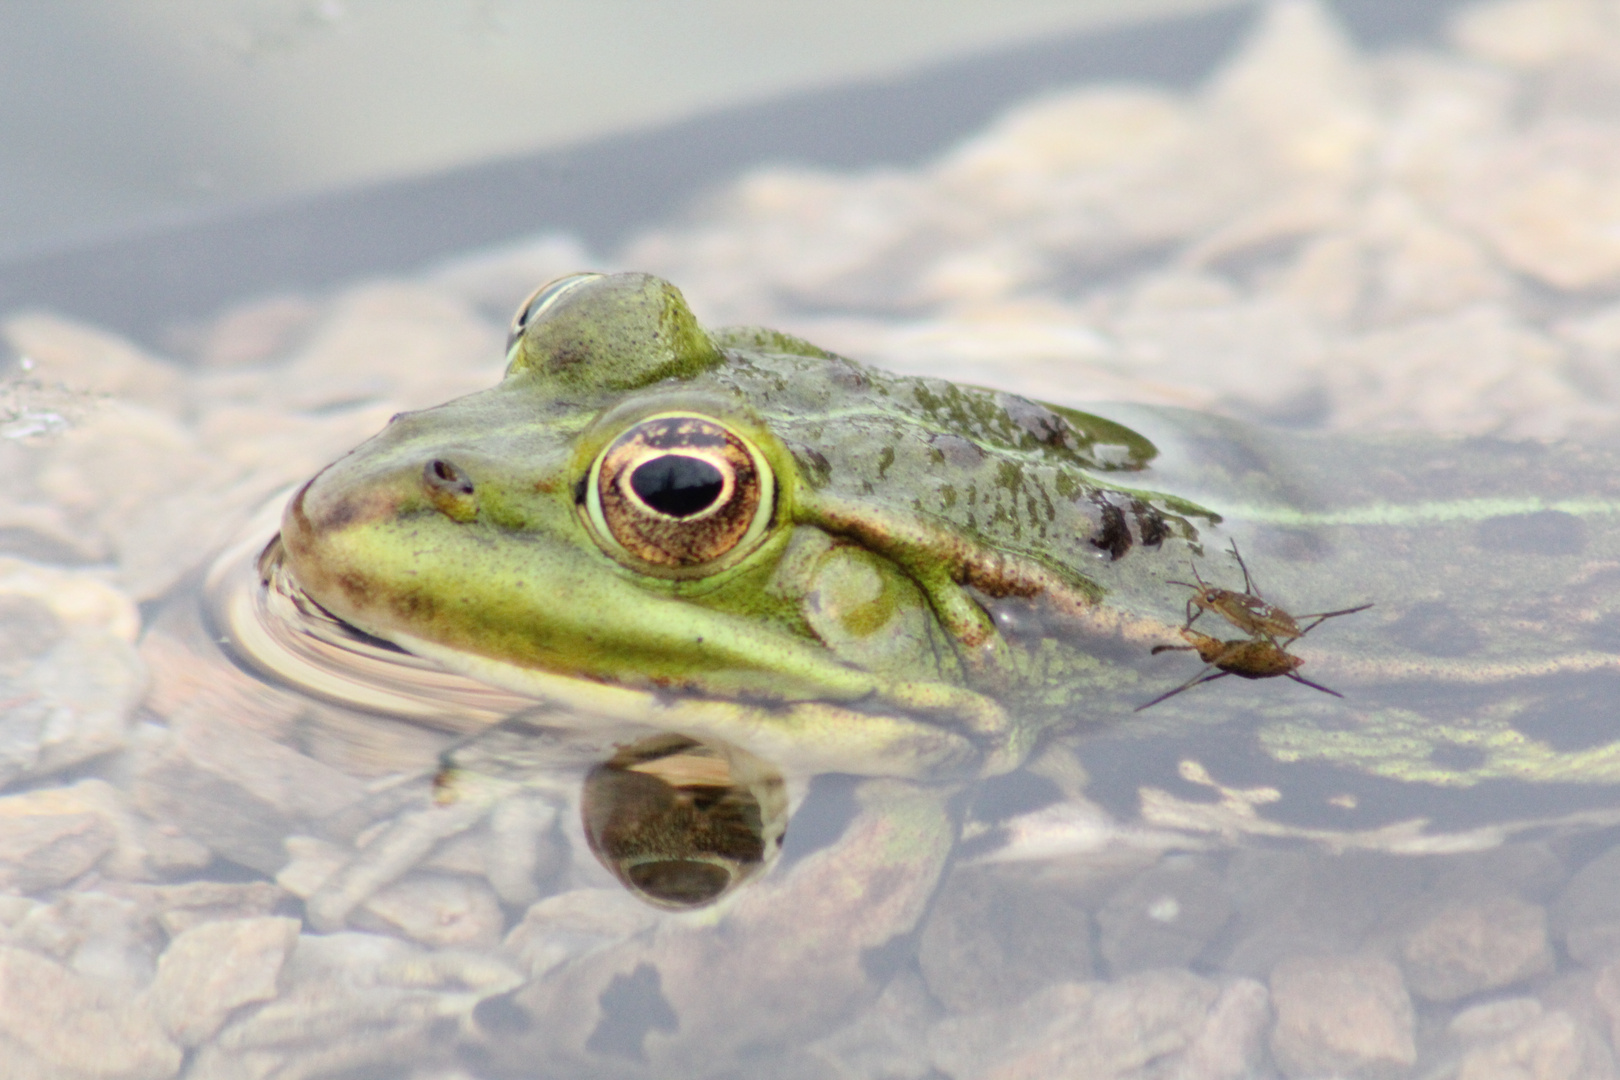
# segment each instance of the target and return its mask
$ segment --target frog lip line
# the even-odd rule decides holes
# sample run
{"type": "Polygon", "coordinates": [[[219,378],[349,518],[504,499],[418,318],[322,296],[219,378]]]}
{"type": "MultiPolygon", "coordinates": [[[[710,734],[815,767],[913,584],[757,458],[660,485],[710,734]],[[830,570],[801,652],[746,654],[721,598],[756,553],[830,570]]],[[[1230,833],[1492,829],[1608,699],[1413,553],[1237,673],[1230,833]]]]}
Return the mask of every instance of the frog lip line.
{"type": "Polygon", "coordinates": [[[1312,511],[1277,505],[1270,506],[1222,504],[1223,515],[1233,520],[1286,525],[1401,525],[1435,522],[1480,520],[1545,512],[1561,512],[1575,516],[1620,515],[1620,501],[1597,499],[1548,500],[1537,498],[1455,500],[1417,504],[1372,503],[1340,510],[1312,511]]]}

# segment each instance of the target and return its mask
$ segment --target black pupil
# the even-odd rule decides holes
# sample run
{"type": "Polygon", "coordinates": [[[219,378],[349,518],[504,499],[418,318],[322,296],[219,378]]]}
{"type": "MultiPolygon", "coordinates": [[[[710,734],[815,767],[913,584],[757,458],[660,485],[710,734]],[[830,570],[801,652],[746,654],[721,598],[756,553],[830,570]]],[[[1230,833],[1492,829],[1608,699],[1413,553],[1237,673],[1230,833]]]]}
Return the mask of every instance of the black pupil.
{"type": "Polygon", "coordinates": [[[724,478],[718,469],[707,461],[689,456],[669,454],[648,460],[637,467],[630,477],[631,488],[646,505],[670,517],[684,518],[705,510],[719,498],[724,486],[724,478]]]}

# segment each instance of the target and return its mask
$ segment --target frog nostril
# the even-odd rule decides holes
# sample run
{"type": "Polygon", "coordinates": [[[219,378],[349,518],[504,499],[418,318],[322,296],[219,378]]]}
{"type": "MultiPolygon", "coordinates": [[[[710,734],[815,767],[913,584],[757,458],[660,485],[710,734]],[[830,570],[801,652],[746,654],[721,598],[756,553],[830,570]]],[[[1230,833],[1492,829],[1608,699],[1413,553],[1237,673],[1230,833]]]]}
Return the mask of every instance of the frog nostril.
{"type": "Polygon", "coordinates": [[[464,470],[452,463],[441,459],[436,459],[428,463],[424,471],[426,480],[429,484],[462,494],[472,494],[475,486],[464,470]]]}
{"type": "Polygon", "coordinates": [[[421,479],[423,491],[434,508],[457,522],[471,521],[477,514],[476,488],[471,478],[460,466],[443,459],[433,459],[424,466],[421,479]]]}
{"type": "Polygon", "coordinates": [[[634,469],[629,479],[632,490],[649,508],[674,518],[689,517],[711,507],[721,496],[725,487],[725,477],[715,465],[703,459],[679,454],[666,454],[645,461],[634,469]]]}

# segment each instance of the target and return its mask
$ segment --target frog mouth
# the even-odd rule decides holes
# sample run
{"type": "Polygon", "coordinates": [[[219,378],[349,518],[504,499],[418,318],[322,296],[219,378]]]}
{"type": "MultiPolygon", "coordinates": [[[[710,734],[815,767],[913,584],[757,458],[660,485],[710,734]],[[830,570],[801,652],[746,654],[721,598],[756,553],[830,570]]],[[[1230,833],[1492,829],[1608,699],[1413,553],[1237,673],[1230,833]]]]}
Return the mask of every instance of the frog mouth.
{"type": "Polygon", "coordinates": [[[235,665],[272,684],[349,709],[391,717],[458,734],[474,733],[534,704],[533,700],[457,674],[341,620],[310,598],[287,570],[280,532],[281,500],[273,500],[238,541],[216,559],[205,578],[203,616],[212,635],[235,665]]]}

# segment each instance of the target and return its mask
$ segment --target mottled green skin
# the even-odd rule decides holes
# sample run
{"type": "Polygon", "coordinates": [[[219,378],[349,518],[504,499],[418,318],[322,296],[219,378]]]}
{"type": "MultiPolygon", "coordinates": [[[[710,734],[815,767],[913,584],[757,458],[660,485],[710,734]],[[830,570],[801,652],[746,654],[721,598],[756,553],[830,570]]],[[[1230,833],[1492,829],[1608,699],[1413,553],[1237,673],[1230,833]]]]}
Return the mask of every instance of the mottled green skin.
{"type": "MultiPolygon", "coordinates": [[[[1174,411],[1113,407],[1110,420],[935,380],[887,376],[773,331],[740,328],[704,333],[672,285],[643,275],[618,275],[572,288],[515,342],[506,378],[493,389],[393,420],[386,430],[315,477],[290,505],[282,532],[291,574],[322,606],[359,627],[485,677],[489,661],[524,670],[744,705],[706,731],[748,744],[763,729],[804,745],[847,742],[879,715],[916,735],[947,728],[973,744],[986,767],[1009,768],[1052,725],[1113,720],[1189,676],[1188,657],[1148,657],[1151,644],[1178,641],[1190,556],[1210,583],[1238,588],[1242,577],[1222,552],[1235,534],[1266,599],[1299,613],[1373,602],[1373,611],[1333,621],[1294,645],[1312,677],[1348,694],[1344,703],[1282,680],[1202,686],[1132,720],[1128,735],[1164,739],[1213,723],[1244,724],[1271,761],[1314,761],[1396,780],[1459,786],[1490,779],[1620,782],[1620,742],[1593,722],[1572,743],[1545,702],[1583,679],[1607,695],[1620,672],[1620,471],[1609,453],[1483,441],[1292,436],[1174,411]],[[775,469],[780,498],[767,540],[713,575],[671,580],[627,566],[594,539],[577,495],[595,456],[637,419],[673,410],[706,414],[749,437],[775,469]],[[424,463],[449,459],[474,482],[476,507],[449,513],[423,495],[424,463]],[[803,702],[837,706],[828,714],[792,711],[803,702]]],[[[885,734],[876,741],[904,755],[911,744],[885,734]]]]}

